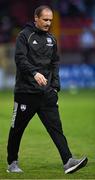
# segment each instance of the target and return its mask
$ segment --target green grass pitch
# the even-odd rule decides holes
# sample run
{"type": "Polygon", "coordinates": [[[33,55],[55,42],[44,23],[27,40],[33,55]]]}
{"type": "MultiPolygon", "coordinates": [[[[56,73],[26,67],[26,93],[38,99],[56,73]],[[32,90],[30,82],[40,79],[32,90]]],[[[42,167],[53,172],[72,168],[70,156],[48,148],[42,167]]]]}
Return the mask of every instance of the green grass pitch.
{"type": "Polygon", "coordinates": [[[95,90],[78,90],[78,92],[73,93],[69,91],[61,91],[59,94],[59,108],[64,132],[66,136],[71,150],[74,155],[79,158],[85,155],[88,157],[88,163],[86,167],[75,173],[66,175],[64,173],[63,166],[59,155],[57,150],[49,136],[38,117],[37,118],[37,114],[30,122],[24,133],[21,143],[19,155],[19,162],[20,166],[24,171],[23,173],[19,174],[14,173],[14,174],[7,173],[6,170],[7,164],[6,159],[7,155],[6,150],[8,135],[9,130],[11,122],[12,113],[13,105],[13,95],[12,91],[8,92],[4,91],[0,93],[0,179],[95,179],[95,90]]]}

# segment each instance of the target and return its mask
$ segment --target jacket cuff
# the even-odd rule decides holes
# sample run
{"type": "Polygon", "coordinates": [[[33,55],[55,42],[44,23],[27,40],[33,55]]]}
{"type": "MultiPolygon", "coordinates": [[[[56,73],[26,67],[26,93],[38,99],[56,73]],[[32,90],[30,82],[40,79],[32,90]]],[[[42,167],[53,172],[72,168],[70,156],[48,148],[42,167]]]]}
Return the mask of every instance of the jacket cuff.
{"type": "Polygon", "coordinates": [[[31,74],[33,74],[34,77],[37,73],[37,71],[35,71],[31,74]]]}

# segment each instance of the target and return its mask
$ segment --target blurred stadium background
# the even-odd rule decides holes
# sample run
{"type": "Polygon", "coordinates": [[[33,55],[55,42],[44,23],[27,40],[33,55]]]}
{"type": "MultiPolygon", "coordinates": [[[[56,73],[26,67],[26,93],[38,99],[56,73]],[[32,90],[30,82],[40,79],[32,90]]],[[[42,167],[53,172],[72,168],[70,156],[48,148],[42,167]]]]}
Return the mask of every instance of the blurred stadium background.
{"type": "Polygon", "coordinates": [[[54,10],[54,19],[51,30],[56,37],[57,38],[60,57],[60,77],[61,85],[62,89],[77,88],[95,88],[95,0],[59,0],[61,1],[55,0],[0,0],[0,90],[7,88],[13,88],[15,80],[15,68],[14,59],[15,43],[16,37],[18,33],[27,22],[33,20],[33,16],[34,10],[38,5],[45,4],[51,6],[54,10]]]}

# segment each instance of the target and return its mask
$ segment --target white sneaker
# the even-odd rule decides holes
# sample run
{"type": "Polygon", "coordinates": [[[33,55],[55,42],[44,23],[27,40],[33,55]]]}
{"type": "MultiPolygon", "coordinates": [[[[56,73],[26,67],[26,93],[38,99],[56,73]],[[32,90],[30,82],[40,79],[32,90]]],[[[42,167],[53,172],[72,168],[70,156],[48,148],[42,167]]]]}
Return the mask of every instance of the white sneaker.
{"type": "Polygon", "coordinates": [[[18,173],[23,172],[18,166],[18,161],[14,161],[9,165],[8,166],[7,172],[14,172],[18,173]]]}
{"type": "Polygon", "coordinates": [[[85,158],[79,159],[70,158],[66,164],[64,166],[65,174],[70,173],[72,173],[78,170],[86,165],[88,160],[87,157],[83,157],[85,158]]]}

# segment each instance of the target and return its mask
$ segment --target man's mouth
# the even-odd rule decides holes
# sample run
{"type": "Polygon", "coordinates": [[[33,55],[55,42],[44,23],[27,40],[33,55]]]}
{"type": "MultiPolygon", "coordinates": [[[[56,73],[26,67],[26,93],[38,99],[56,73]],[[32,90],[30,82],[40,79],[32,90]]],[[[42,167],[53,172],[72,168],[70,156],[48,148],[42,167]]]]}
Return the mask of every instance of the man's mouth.
{"type": "Polygon", "coordinates": [[[45,26],[45,28],[49,28],[49,26],[45,26]]]}

